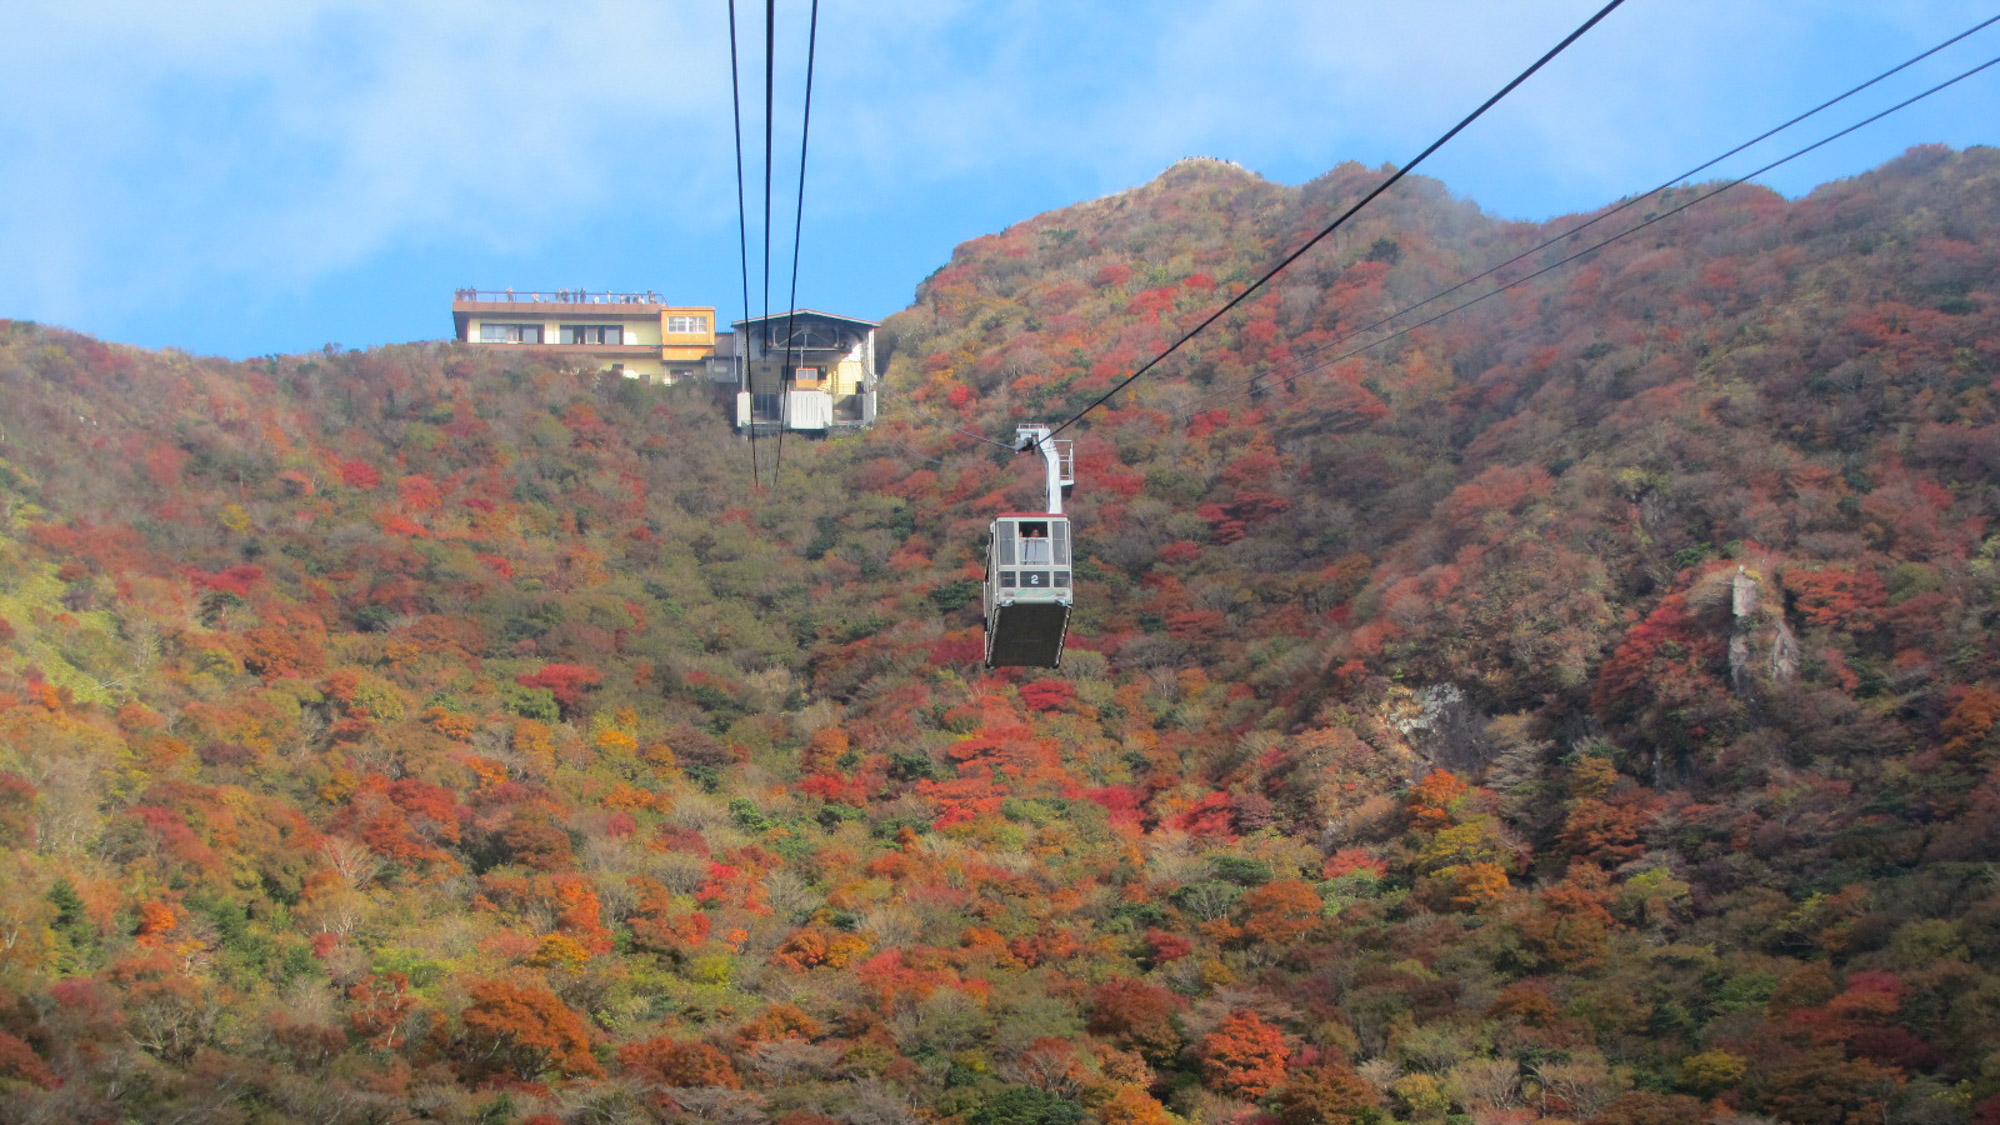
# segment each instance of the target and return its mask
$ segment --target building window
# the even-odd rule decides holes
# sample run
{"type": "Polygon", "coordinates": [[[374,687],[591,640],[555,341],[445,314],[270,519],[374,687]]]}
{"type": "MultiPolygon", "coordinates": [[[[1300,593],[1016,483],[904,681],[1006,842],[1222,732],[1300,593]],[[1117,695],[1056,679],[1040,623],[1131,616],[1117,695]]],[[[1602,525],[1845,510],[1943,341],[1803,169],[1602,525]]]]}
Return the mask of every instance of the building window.
{"type": "Polygon", "coordinates": [[[667,332],[671,334],[706,334],[709,326],[708,316],[669,315],[667,319],[667,332]]]}
{"type": "Polygon", "coordinates": [[[518,343],[539,344],[543,342],[543,324],[504,324],[487,322],[480,325],[480,341],[486,343],[518,343]]]}
{"type": "Polygon", "coordinates": [[[623,327],[616,325],[562,325],[560,329],[560,342],[564,344],[579,345],[620,345],[624,344],[623,327]]]}

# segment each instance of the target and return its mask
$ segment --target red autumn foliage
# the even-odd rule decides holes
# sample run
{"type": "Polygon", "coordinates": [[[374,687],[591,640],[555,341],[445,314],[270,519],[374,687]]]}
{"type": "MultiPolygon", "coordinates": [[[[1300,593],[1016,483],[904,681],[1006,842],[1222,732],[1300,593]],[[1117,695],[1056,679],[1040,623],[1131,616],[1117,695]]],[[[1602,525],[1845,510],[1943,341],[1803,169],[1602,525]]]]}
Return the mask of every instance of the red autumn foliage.
{"type": "Polygon", "coordinates": [[[1858,633],[1874,627],[1888,601],[1888,592],[1881,579],[1875,574],[1835,568],[1812,570],[1789,568],[1783,572],[1784,587],[1800,614],[1808,624],[1858,633]]]}
{"type": "Polygon", "coordinates": [[[1199,838],[1226,841],[1235,840],[1235,804],[1230,794],[1217,792],[1205,795],[1184,811],[1171,818],[1171,825],[1199,838]]]}
{"type": "Polygon", "coordinates": [[[1145,940],[1149,958],[1154,965],[1162,964],[1188,956],[1194,951],[1194,945],[1190,940],[1181,935],[1157,929],[1150,929],[1145,936],[1145,940]]]}
{"type": "Polygon", "coordinates": [[[5,1031],[0,1031],[0,1078],[29,1083],[45,1089],[54,1089],[61,1085],[61,1081],[54,1071],[33,1049],[27,1042],[5,1031]]]}
{"type": "Polygon", "coordinates": [[[246,599],[250,597],[252,586],[264,577],[266,571],[261,566],[246,563],[236,565],[211,574],[191,567],[187,573],[191,581],[198,587],[246,599]]]}
{"type": "Polygon", "coordinates": [[[372,1047],[385,1050],[393,1049],[401,1042],[403,1023],[417,1007],[417,1000],[411,993],[407,976],[397,971],[384,974],[371,974],[349,987],[347,995],[350,1002],[349,1023],[354,1033],[372,1047]]]}
{"type": "Polygon", "coordinates": [[[1073,704],[1076,697],[1076,690],[1073,684],[1064,681],[1041,680],[1021,685],[1019,691],[1022,704],[1031,710],[1046,712],[1062,710],[1073,704]]]}
{"type": "Polygon", "coordinates": [[[2000,472],[2000,319],[1990,151],[1929,148],[1793,201],[1755,188],[1323,369],[1350,330],[1544,236],[1419,182],[1094,412],[1077,435],[1075,607],[1062,672],[981,668],[976,602],[935,617],[978,580],[986,517],[1037,492],[1028,464],[974,440],[1091,399],[1173,341],[1176,319],[1240,286],[1382,177],[1354,164],[1296,188],[1212,161],[962,246],[878,338],[883,409],[870,432],[799,445],[776,482],[756,479],[702,388],[603,378],[571,353],[429,344],[232,361],[108,345],[57,328],[0,320],[0,749],[0,1102],[30,1120],[412,1112],[780,1121],[995,1120],[1025,1106],[1122,1125],[1238,1115],[1241,1125],[1353,1125],[1387,1116],[1640,1125],[1732,1116],[1798,1123],[2000,1117],[1979,1097],[2000,910],[1977,872],[2000,848],[2000,651],[1991,496],[2000,472]],[[1395,1090],[1371,1089],[1342,1051],[1399,1061],[1395,1090]]]}
{"type": "Polygon", "coordinates": [[[1119,1045],[1136,1051],[1150,1060],[1163,1061],[1178,1053],[1184,1041],[1176,1018],[1183,1005],[1179,998],[1165,989],[1131,978],[1118,978],[1099,986],[1092,995],[1087,1028],[1094,1034],[1110,1037],[1119,1045]]]}
{"type": "Polygon", "coordinates": [[[585,693],[601,684],[604,678],[601,670],[594,665],[551,663],[543,666],[538,672],[521,674],[515,678],[523,687],[546,688],[552,692],[565,715],[573,713],[581,706],[585,693]]]}
{"type": "Polygon", "coordinates": [[[366,491],[373,490],[381,485],[383,478],[381,471],[372,465],[358,460],[343,460],[336,463],[336,469],[345,487],[366,491]]]}
{"type": "Polygon", "coordinates": [[[643,950],[665,953],[685,952],[701,945],[711,933],[712,922],[707,914],[679,904],[674,894],[656,880],[634,876],[630,883],[638,895],[637,911],[626,920],[637,946],[643,950]]]}

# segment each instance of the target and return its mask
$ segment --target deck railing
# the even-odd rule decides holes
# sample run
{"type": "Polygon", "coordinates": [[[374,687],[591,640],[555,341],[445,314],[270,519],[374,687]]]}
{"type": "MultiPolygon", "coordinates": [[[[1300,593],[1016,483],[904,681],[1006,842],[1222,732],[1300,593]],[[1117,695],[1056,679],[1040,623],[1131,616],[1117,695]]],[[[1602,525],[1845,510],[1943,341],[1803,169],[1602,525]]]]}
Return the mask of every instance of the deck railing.
{"type": "Polygon", "coordinates": [[[652,291],[640,292],[592,291],[580,289],[548,291],[486,290],[462,288],[455,291],[454,300],[462,302],[497,303],[532,303],[600,305],[663,304],[663,299],[652,291]]]}

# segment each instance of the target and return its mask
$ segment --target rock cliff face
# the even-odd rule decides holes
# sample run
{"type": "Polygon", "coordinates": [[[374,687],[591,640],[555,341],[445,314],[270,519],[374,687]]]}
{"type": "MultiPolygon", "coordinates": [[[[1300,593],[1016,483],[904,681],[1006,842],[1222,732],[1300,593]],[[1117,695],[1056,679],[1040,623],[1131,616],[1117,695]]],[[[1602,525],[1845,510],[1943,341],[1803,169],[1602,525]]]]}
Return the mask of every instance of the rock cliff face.
{"type": "Polygon", "coordinates": [[[1419,178],[1075,429],[1078,607],[1061,673],[984,673],[977,598],[985,521],[1041,487],[1032,467],[968,437],[1066,417],[1161,349],[1380,178],[1353,164],[1297,189],[1198,158],[1135,190],[1037,217],[962,247],[883,329],[894,356],[874,432],[788,448],[775,488],[752,489],[748,450],[697,388],[653,388],[448,344],[228,363],[130,349],[19,322],[0,327],[0,1118],[434,1119],[1232,1122],[1259,1108],[1284,1121],[1987,1121],[2000,1112],[1989,1029],[2000,1022],[2000,899],[1986,870],[2000,846],[2000,481],[2000,153],[1926,149],[1796,202],[1741,188],[1550,275],[1395,338],[1395,313],[1563,228],[1501,222],[1419,178]]]}

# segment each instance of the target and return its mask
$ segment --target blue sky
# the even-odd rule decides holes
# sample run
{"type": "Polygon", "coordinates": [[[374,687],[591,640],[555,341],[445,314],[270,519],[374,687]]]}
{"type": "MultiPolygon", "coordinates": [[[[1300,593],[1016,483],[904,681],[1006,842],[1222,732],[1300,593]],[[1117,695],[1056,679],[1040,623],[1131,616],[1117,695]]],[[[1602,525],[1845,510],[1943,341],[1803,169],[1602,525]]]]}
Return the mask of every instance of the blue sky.
{"type": "MultiPolygon", "coordinates": [[[[645,289],[742,315],[724,0],[538,3],[323,0],[32,3],[10,12],[0,89],[0,316],[47,321],[127,343],[236,357],[445,337],[456,287],[645,289]]],[[[956,244],[1052,208],[1141,185],[1184,155],[1224,156],[1278,182],[1302,183],[1344,160],[1403,162],[1594,10],[1599,0],[1127,0],[823,0],[798,303],[878,319],[901,308],[956,244]]],[[[1505,217],[1545,219],[1645,189],[1996,12],[1993,0],[1633,0],[1421,169],[1505,217]]],[[[1769,177],[1790,196],[1871,167],[1917,143],[2000,144],[2000,67],[1769,177]]],[[[808,0],[780,0],[774,309],[785,303],[808,0]]],[[[1745,171],[2000,52],[1999,25],[1714,173],[1745,171]]],[[[754,239],[761,219],[762,4],[742,0],[754,239]]]]}

